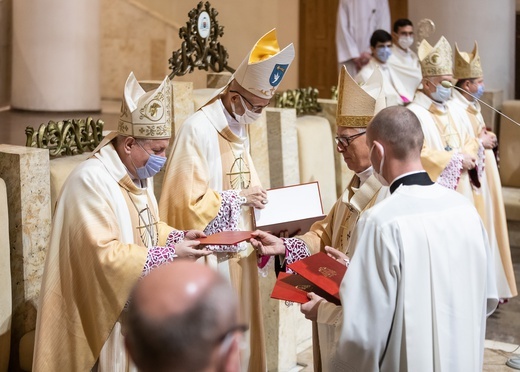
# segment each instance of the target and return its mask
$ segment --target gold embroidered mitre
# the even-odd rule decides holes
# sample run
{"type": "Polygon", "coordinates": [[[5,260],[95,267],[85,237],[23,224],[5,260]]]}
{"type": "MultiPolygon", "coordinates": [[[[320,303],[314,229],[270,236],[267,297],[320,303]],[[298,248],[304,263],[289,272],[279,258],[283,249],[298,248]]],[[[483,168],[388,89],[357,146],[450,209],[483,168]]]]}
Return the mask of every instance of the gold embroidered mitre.
{"type": "Polygon", "coordinates": [[[136,138],[155,139],[162,139],[171,137],[171,85],[169,79],[166,77],[157,89],[146,92],[139,84],[132,71],[126,81],[118,126],[118,133],[127,136],[131,136],[136,138]]]}
{"type": "Polygon", "coordinates": [[[342,66],[340,73],[338,85],[338,103],[336,121],[337,126],[359,128],[365,128],[376,113],[386,106],[385,98],[382,89],[383,76],[379,69],[375,69],[372,75],[363,86],[359,86],[347,71],[346,67],[342,66]]]}
{"type": "Polygon", "coordinates": [[[231,78],[236,80],[238,84],[253,94],[264,99],[269,99],[273,96],[283,77],[286,73],[295,55],[294,47],[292,43],[280,52],[276,34],[276,29],[273,29],[259,39],[248,55],[239,66],[231,78]]]}
{"type": "Polygon", "coordinates": [[[449,43],[445,37],[442,36],[433,48],[426,40],[423,39],[418,49],[418,55],[420,62],[423,76],[431,76],[452,75],[453,71],[452,53],[452,49],[449,43]]]}
{"type": "Polygon", "coordinates": [[[462,52],[461,53],[456,43],[455,45],[456,49],[455,52],[454,65],[454,69],[453,74],[455,79],[470,79],[483,77],[483,73],[481,65],[480,57],[478,53],[478,46],[476,40],[472,53],[462,52]]]}

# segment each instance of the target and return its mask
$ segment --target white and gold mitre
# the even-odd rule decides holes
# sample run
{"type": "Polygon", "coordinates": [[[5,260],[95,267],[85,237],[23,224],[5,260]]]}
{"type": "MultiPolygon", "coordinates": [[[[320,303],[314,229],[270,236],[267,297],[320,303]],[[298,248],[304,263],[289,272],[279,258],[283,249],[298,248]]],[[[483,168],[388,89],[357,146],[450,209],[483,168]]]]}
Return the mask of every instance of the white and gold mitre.
{"type": "Polygon", "coordinates": [[[124,92],[120,116],[118,124],[118,133],[122,135],[138,138],[151,139],[162,139],[171,137],[171,87],[169,79],[166,77],[157,89],[146,92],[139,83],[132,72],[131,72],[125,84],[124,92]]]}
{"type": "Polygon", "coordinates": [[[286,73],[295,55],[294,47],[292,43],[281,51],[279,47],[276,35],[276,29],[273,29],[259,39],[248,55],[242,62],[235,72],[232,77],[241,86],[256,96],[266,99],[272,98],[283,77],[286,73]]]}
{"type": "Polygon", "coordinates": [[[383,76],[379,69],[375,69],[372,75],[363,86],[359,86],[347,71],[346,67],[342,66],[340,73],[338,85],[338,103],[336,119],[336,126],[358,128],[365,128],[376,113],[386,106],[385,98],[382,89],[383,76]]]}
{"type": "Polygon", "coordinates": [[[474,46],[472,53],[462,52],[461,53],[456,43],[455,45],[456,49],[455,50],[454,67],[453,74],[455,79],[470,79],[483,77],[483,71],[481,65],[480,57],[478,53],[478,46],[476,40],[474,46]]]}
{"type": "Polygon", "coordinates": [[[433,48],[426,40],[422,40],[417,53],[420,61],[422,73],[423,76],[431,76],[452,75],[453,71],[452,53],[452,49],[449,43],[443,35],[433,48]]]}

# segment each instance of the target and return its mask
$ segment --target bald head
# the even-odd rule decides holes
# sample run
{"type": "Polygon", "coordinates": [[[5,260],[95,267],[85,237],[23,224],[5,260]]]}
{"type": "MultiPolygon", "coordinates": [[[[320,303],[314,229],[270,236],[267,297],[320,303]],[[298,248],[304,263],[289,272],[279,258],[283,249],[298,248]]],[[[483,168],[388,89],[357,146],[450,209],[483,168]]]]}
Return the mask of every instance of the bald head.
{"type": "Polygon", "coordinates": [[[137,284],[132,293],[127,315],[127,326],[126,343],[133,360],[141,371],[201,371],[208,367],[221,338],[237,322],[238,310],[236,297],[228,282],[221,276],[207,266],[189,261],[178,260],[170,264],[164,265],[154,270],[137,284]]]}
{"type": "Polygon", "coordinates": [[[384,145],[385,149],[392,153],[392,156],[399,161],[414,160],[418,159],[424,142],[424,137],[420,123],[416,115],[411,111],[404,107],[398,106],[394,106],[383,109],[375,116],[368,126],[367,131],[367,139],[370,147],[372,141],[377,141],[384,145]]]}

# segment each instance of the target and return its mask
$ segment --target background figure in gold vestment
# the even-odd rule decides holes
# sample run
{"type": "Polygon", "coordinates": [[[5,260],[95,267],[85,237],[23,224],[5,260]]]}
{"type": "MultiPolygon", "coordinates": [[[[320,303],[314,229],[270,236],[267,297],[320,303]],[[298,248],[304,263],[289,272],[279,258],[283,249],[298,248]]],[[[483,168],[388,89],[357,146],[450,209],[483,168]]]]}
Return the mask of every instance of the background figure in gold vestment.
{"type": "Polygon", "coordinates": [[[517,290],[511,256],[508,232],[500,178],[497,164],[493,149],[497,144],[497,136],[486,129],[479,102],[475,98],[480,98],[484,91],[484,76],[476,42],[472,53],[461,52],[456,45],[454,64],[454,76],[457,80],[456,86],[463,90],[453,89],[453,98],[448,104],[470,135],[478,139],[485,150],[485,160],[483,168],[483,172],[480,176],[481,190],[484,206],[484,212],[481,216],[489,236],[490,244],[494,251],[496,278],[499,296],[503,299],[510,298],[517,295],[517,290]]]}

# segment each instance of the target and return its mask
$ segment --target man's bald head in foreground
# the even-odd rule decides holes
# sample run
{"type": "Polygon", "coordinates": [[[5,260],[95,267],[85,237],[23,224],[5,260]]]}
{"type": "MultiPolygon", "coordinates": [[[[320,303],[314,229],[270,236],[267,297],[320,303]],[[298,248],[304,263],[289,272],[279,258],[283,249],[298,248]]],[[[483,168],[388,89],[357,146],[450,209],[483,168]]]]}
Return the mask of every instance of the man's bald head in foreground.
{"type": "Polygon", "coordinates": [[[424,136],[421,125],[416,115],[407,108],[399,106],[392,106],[382,110],[372,119],[367,128],[366,138],[368,147],[371,149],[370,156],[370,160],[375,170],[380,173],[389,184],[397,177],[407,172],[418,171],[423,169],[420,156],[424,141],[424,136]]]}
{"type": "Polygon", "coordinates": [[[138,282],[132,293],[126,321],[127,332],[125,341],[130,354],[140,371],[214,371],[238,369],[238,347],[235,335],[237,331],[238,306],[235,294],[227,281],[216,272],[204,265],[188,261],[179,260],[170,264],[164,265],[152,271],[149,275],[138,282]]]}

